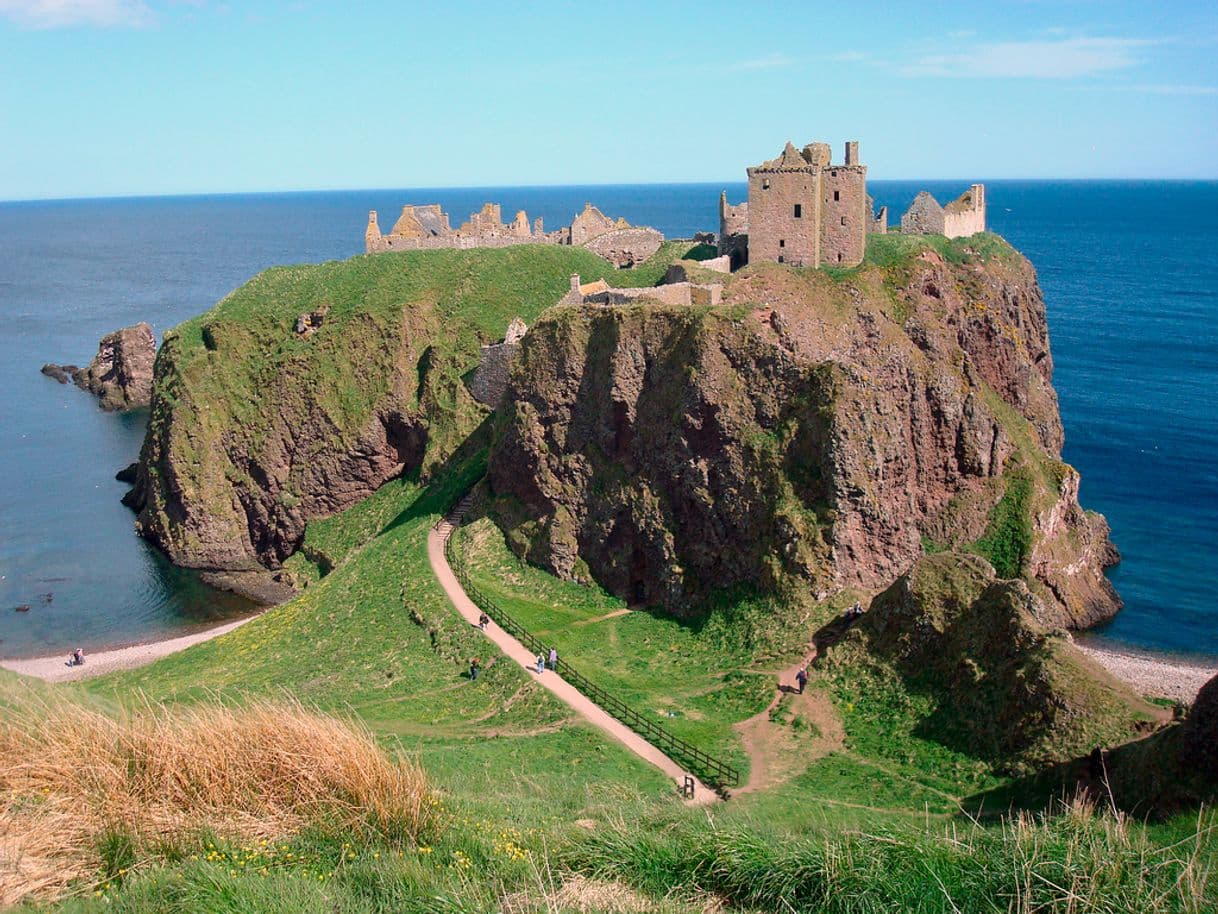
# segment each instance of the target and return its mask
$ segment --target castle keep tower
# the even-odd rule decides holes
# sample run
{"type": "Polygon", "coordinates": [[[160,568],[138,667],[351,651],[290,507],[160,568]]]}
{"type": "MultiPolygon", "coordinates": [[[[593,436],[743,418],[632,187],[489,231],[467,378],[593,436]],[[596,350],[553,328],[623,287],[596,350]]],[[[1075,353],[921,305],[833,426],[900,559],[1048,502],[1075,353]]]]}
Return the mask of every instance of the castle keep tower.
{"type": "Polygon", "coordinates": [[[816,267],[822,264],[852,266],[863,260],[868,225],[872,217],[867,203],[866,166],[859,163],[858,142],[846,142],[844,164],[832,165],[829,145],[812,142],[799,151],[789,141],[779,157],[748,169],[748,261],[766,261],[816,267]]]}

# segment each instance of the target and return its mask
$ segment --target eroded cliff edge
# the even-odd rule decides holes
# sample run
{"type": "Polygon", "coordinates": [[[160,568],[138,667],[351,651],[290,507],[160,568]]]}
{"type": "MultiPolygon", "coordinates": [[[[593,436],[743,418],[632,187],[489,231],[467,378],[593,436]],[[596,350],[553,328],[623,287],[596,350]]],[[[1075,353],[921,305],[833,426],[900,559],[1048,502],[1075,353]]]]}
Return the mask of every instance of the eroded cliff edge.
{"type": "Polygon", "coordinates": [[[299,547],[308,521],[335,513],[370,495],[388,480],[404,474],[427,480],[489,413],[468,394],[461,377],[477,364],[479,343],[496,338],[517,314],[529,319],[561,296],[572,272],[611,268],[587,251],[532,247],[508,250],[414,252],[268,270],[236,290],[208,312],[168,332],[157,356],[149,425],[130,502],[138,510],[137,529],[160,546],[176,564],[212,573],[210,580],[272,602],[291,593],[267,583],[268,571],[290,586],[281,563],[299,547]]]}
{"type": "Polygon", "coordinates": [[[729,278],[721,308],[680,309],[647,303],[613,308],[558,307],[545,314],[525,338],[498,421],[489,474],[498,520],[519,555],[564,577],[592,578],[626,599],[694,615],[723,588],[743,587],[781,594],[788,603],[820,599],[844,587],[882,590],[927,551],[970,550],[990,560],[1002,578],[1023,577],[1042,601],[1045,626],[1080,628],[1106,619],[1121,606],[1102,569],[1117,559],[1103,518],[1078,506],[1078,474],[1061,460],[1062,440],[1043,299],[1030,262],[993,235],[956,240],[893,237],[857,270],[809,270],[759,263],[729,278]]]}

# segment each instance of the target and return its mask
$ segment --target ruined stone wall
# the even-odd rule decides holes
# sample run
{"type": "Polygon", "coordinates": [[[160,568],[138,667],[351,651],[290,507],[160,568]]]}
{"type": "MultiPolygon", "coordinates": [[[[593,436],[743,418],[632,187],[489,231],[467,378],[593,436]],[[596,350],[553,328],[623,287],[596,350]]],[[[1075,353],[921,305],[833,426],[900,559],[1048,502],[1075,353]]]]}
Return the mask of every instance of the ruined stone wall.
{"type": "Polygon", "coordinates": [[[498,343],[482,346],[479,366],[474,372],[467,383],[467,387],[477,401],[493,408],[497,406],[502,399],[508,383],[511,364],[519,350],[521,341],[527,331],[527,326],[521,318],[515,317],[507,329],[504,340],[498,343]]]}
{"type": "Polygon", "coordinates": [[[599,235],[586,242],[582,245],[620,268],[642,263],[658,251],[665,238],[661,233],[652,228],[626,228],[612,230],[599,235]]]}
{"type": "Polygon", "coordinates": [[[581,296],[584,304],[595,304],[608,306],[630,304],[642,299],[648,299],[664,304],[678,306],[701,305],[717,305],[721,303],[722,286],[717,284],[698,284],[687,282],[679,282],[652,287],[632,288],[610,288],[581,296]]]}
{"type": "Polygon", "coordinates": [[[736,205],[730,205],[727,201],[726,191],[721,193],[719,210],[720,220],[719,238],[731,235],[748,234],[748,203],[744,202],[736,205]]]}
{"type": "Polygon", "coordinates": [[[805,168],[782,169],[761,167],[748,169],[749,189],[749,217],[748,254],[750,262],[767,261],[803,266],[819,266],[820,218],[821,197],[819,169],[813,165],[805,168]]]}
{"type": "Polygon", "coordinates": [[[820,264],[852,266],[860,264],[864,256],[867,230],[872,220],[866,192],[866,167],[861,165],[831,166],[821,172],[822,203],[821,210],[820,264]]]}
{"type": "Polygon", "coordinates": [[[549,233],[541,236],[532,235],[528,236],[507,235],[493,236],[472,236],[454,235],[446,237],[404,237],[392,235],[384,235],[379,238],[366,237],[366,253],[381,253],[390,251],[452,249],[502,248],[525,244],[567,244],[561,233],[549,233]]]}
{"type": "Polygon", "coordinates": [[[974,184],[960,197],[944,208],[944,224],[943,233],[947,238],[966,237],[985,231],[986,209],[984,185],[974,184]]]}
{"type": "Polygon", "coordinates": [[[970,211],[961,213],[953,213],[945,212],[943,233],[947,238],[966,237],[985,230],[985,217],[983,212],[970,211]]]}
{"type": "Polygon", "coordinates": [[[481,359],[479,365],[467,383],[468,390],[477,401],[492,408],[496,407],[501,402],[509,380],[510,367],[520,348],[520,342],[508,343],[507,342],[481,346],[481,359]]]}
{"type": "Polygon", "coordinates": [[[500,204],[486,203],[455,231],[450,228],[448,217],[436,203],[423,206],[407,205],[390,233],[383,235],[378,225],[376,210],[370,211],[365,237],[365,253],[380,253],[394,250],[467,249],[489,247],[495,248],[530,243],[591,246],[589,242],[598,239],[594,252],[620,266],[628,266],[646,259],[656,252],[665,238],[655,229],[631,226],[623,220],[612,220],[588,203],[571,225],[545,234],[540,217],[531,228],[526,211],[519,210],[511,223],[503,224],[500,204]],[[614,235],[612,239],[598,240],[604,235],[614,235]]]}
{"type": "Polygon", "coordinates": [[[733,268],[739,268],[748,262],[748,237],[749,217],[747,201],[736,205],[728,204],[725,190],[721,195],[719,205],[720,223],[717,248],[719,254],[728,257],[733,268]]]}
{"type": "Polygon", "coordinates": [[[871,233],[882,234],[887,234],[887,226],[888,210],[887,206],[882,206],[876,211],[874,200],[869,194],[866,199],[866,204],[869,221],[867,232],[871,233]]]}
{"type": "Polygon", "coordinates": [[[590,203],[586,203],[584,210],[573,219],[570,228],[571,243],[575,245],[582,245],[593,238],[619,227],[616,221],[606,216],[590,203]]]}
{"type": "Polygon", "coordinates": [[[901,232],[907,234],[944,234],[944,213],[942,208],[930,193],[922,190],[915,198],[913,202],[901,219],[901,232]]]}
{"type": "Polygon", "coordinates": [[[871,233],[882,234],[887,234],[888,210],[887,206],[881,206],[875,213],[874,217],[871,222],[869,230],[871,233]]]}

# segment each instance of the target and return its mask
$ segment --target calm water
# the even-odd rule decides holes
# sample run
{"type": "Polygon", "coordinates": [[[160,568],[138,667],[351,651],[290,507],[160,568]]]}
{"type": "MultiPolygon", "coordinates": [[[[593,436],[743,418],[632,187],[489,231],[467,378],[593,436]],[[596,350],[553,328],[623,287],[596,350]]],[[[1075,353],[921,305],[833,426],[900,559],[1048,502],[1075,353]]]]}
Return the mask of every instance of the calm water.
{"type": "MultiPolygon", "coordinates": [[[[360,252],[367,211],[376,208],[386,229],[403,202],[441,202],[457,222],[487,199],[544,218],[549,229],[565,224],[585,201],[676,237],[717,228],[718,184],[342,193],[0,204],[0,533],[0,655],[25,655],[144,640],[249,611],[245,602],[201,586],[191,574],[173,568],[135,535],[113,473],[137,457],[145,416],[104,414],[90,396],[39,375],[44,361],[86,363],[105,332],[146,318],[159,333],[208,306],[254,273],[270,265],[346,257],[360,252]]],[[[1218,184],[987,182],[991,225],[1034,260],[1046,293],[1068,458],[1083,473],[1083,504],[1107,515],[1125,560],[1112,576],[1128,606],[1102,636],[1146,647],[1218,654],[1218,609],[1208,597],[1209,548],[1218,540],[1218,409],[1215,405],[1218,353],[1218,184]]],[[[898,215],[923,185],[945,202],[965,184],[874,182],[872,195],[898,215]]],[[[733,202],[744,198],[744,185],[726,185],[733,202]]]]}

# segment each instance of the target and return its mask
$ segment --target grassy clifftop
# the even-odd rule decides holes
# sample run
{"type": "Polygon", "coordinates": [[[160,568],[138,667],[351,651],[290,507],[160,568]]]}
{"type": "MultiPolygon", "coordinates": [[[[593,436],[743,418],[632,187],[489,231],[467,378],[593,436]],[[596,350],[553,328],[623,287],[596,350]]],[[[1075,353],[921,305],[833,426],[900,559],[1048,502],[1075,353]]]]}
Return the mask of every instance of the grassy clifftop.
{"type": "Polygon", "coordinates": [[[150,427],[142,457],[137,494],[143,503],[139,526],[180,564],[219,571],[251,571],[280,564],[297,546],[308,519],[333,514],[368,495],[402,471],[427,480],[488,413],[467,392],[461,377],[478,363],[478,344],[500,339],[512,317],[531,322],[566,292],[572,272],[591,278],[612,274],[613,282],[655,282],[671,259],[698,252],[692,245],[672,242],[634,271],[616,271],[600,258],[580,248],[525,246],[497,250],[408,252],[268,270],[233,292],[211,310],[171,331],[158,356],[150,427]],[[301,315],[315,315],[320,325],[311,333],[294,329],[301,315]]]}

